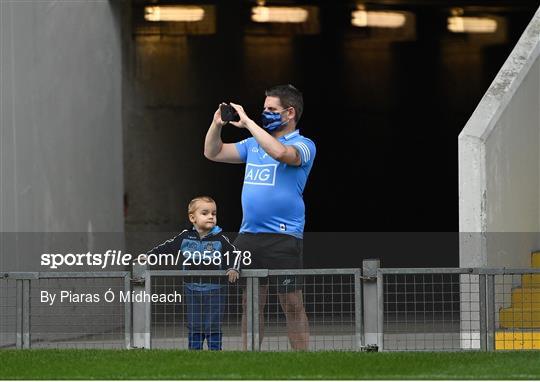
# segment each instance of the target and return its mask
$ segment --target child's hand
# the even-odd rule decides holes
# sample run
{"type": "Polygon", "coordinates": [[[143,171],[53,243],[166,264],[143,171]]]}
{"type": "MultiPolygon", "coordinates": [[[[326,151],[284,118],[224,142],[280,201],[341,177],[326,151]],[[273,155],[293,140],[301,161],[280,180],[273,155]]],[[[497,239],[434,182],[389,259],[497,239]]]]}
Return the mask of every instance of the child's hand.
{"type": "Polygon", "coordinates": [[[228,276],[228,280],[231,284],[232,283],[236,282],[239,277],[239,272],[234,269],[229,269],[226,274],[228,276]]]}

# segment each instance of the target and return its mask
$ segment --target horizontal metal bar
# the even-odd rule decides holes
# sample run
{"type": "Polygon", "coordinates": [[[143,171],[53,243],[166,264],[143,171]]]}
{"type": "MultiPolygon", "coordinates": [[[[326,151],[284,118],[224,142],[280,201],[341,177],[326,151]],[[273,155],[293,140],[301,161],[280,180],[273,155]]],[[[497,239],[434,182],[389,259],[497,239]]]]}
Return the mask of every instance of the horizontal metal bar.
{"type": "Polygon", "coordinates": [[[480,268],[479,271],[480,274],[495,275],[500,275],[504,274],[508,275],[515,274],[536,274],[540,273],[540,269],[538,268],[480,268]]]}
{"type": "Polygon", "coordinates": [[[131,274],[127,271],[109,271],[107,272],[39,272],[38,278],[42,279],[45,278],[122,278],[131,274]]]}
{"type": "MultiPolygon", "coordinates": [[[[540,274],[540,268],[511,268],[500,267],[496,268],[379,268],[378,271],[382,274],[480,274],[492,275],[515,274],[540,274]]],[[[118,278],[125,277],[131,273],[127,271],[83,272],[0,272],[0,279],[35,279],[58,278],[118,278]]],[[[256,269],[246,269],[241,271],[241,277],[261,277],[296,274],[297,275],[356,275],[361,274],[360,268],[339,268],[337,269],[282,269],[278,270],[256,269]]],[[[148,270],[147,273],[152,276],[224,276],[225,270],[148,270]]]]}
{"type": "MultiPolygon", "coordinates": [[[[156,276],[203,276],[225,276],[225,270],[186,270],[188,271],[180,270],[150,270],[145,273],[153,277],[156,276]]],[[[253,270],[241,270],[240,277],[266,277],[268,274],[268,270],[253,270]]]]}
{"type": "Polygon", "coordinates": [[[6,272],[8,273],[4,273],[5,278],[21,280],[26,279],[37,279],[38,277],[38,272],[6,272]]]}
{"type": "MultiPolygon", "coordinates": [[[[258,269],[251,269],[241,270],[240,277],[262,277],[282,275],[360,275],[362,271],[358,268],[344,268],[340,269],[282,269],[278,270],[258,269]]],[[[151,270],[146,272],[151,276],[225,276],[225,270],[151,270]]]]}
{"type": "Polygon", "coordinates": [[[478,275],[483,274],[490,275],[501,274],[499,275],[508,274],[535,274],[540,273],[540,268],[507,268],[501,267],[499,268],[379,268],[379,272],[383,274],[471,274],[478,275]]]}
{"type": "Polygon", "coordinates": [[[50,272],[0,272],[0,278],[9,279],[30,279],[53,278],[109,278],[124,277],[132,274],[128,271],[115,271],[93,272],[50,272]]]}
{"type": "Polygon", "coordinates": [[[269,270],[268,273],[269,276],[278,275],[288,275],[292,274],[297,275],[355,275],[360,272],[360,268],[339,268],[337,269],[294,269],[282,270],[284,269],[276,270],[269,270]]]}
{"type": "Polygon", "coordinates": [[[478,274],[478,268],[379,268],[377,271],[384,275],[385,274],[444,274],[478,274]]]}

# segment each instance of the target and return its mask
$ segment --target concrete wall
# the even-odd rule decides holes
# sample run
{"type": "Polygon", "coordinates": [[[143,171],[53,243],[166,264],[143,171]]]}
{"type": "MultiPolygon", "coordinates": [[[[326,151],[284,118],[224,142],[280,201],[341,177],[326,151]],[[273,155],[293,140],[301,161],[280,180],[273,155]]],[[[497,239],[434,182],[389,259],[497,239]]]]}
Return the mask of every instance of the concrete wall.
{"type": "Polygon", "coordinates": [[[35,250],[42,248],[44,243],[40,238],[29,249],[19,235],[23,232],[83,232],[81,239],[92,243],[89,232],[123,232],[123,173],[121,101],[121,27],[118,6],[108,1],[0,1],[0,55],[1,59],[0,80],[1,99],[0,152],[0,234],[3,238],[0,245],[0,270],[36,270],[35,250]]]}
{"type": "Polygon", "coordinates": [[[461,241],[460,246],[460,267],[484,266],[496,266],[517,267],[530,265],[530,252],[539,248],[540,215],[540,9],[536,14],[469,120],[459,137],[459,192],[461,241]]]}
{"type": "MultiPolygon", "coordinates": [[[[40,271],[39,256],[44,252],[62,253],[87,250],[99,252],[108,247],[115,249],[123,243],[123,167],[121,102],[122,66],[120,5],[107,1],[0,1],[0,109],[0,271],[40,271]]],[[[39,290],[71,290],[87,293],[93,290],[102,294],[110,287],[121,285],[121,280],[92,281],[68,280],[32,281],[32,322],[33,340],[70,338],[98,331],[107,332],[123,324],[123,320],[99,321],[95,318],[122,313],[121,307],[96,305],[91,313],[79,304],[57,304],[52,308],[39,302],[39,290]]],[[[7,326],[2,327],[0,345],[9,345],[13,340],[14,320],[6,320],[7,326]]],[[[14,316],[14,309],[4,306],[2,319],[14,316]]]]}
{"type": "MultiPolygon", "coordinates": [[[[539,9],[459,136],[459,204],[460,240],[460,267],[525,267],[530,265],[530,253],[539,247],[540,215],[540,41],[540,13],[539,9]]],[[[461,346],[465,349],[480,349],[480,329],[478,276],[461,277],[461,346]]],[[[496,296],[508,296],[513,284],[496,285],[496,296]]],[[[502,304],[498,301],[494,309],[497,313],[502,304]]],[[[519,283],[517,276],[513,282],[519,283]]]]}

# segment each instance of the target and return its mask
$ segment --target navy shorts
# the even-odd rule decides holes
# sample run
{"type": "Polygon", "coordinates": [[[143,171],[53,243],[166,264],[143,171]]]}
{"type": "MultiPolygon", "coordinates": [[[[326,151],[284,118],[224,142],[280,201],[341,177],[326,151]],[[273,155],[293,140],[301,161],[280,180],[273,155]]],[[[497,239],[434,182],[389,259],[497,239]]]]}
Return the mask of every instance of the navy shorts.
{"type": "MultiPolygon", "coordinates": [[[[303,269],[303,240],[290,235],[270,233],[240,233],[234,242],[234,244],[239,251],[250,251],[252,261],[249,266],[242,266],[243,269],[267,269],[271,270],[288,269],[303,269]]],[[[303,276],[284,275],[267,278],[259,278],[260,285],[276,285],[278,289],[278,293],[287,293],[302,289],[303,281],[303,276]]]]}

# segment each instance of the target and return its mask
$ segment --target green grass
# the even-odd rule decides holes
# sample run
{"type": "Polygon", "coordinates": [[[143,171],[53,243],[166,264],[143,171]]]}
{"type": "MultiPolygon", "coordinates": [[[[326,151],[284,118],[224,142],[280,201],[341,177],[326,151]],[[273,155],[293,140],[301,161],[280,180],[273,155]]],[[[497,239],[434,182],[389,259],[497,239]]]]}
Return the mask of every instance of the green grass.
{"type": "Polygon", "coordinates": [[[258,353],[236,352],[199,352],[156,350],[1,350],[0,354],[0,379],[214,379],[540,379],[540,352],[500,352],[496,353],[480,352],[440,353],[365,353],[343,352],[266,352],[258,353]]]}

